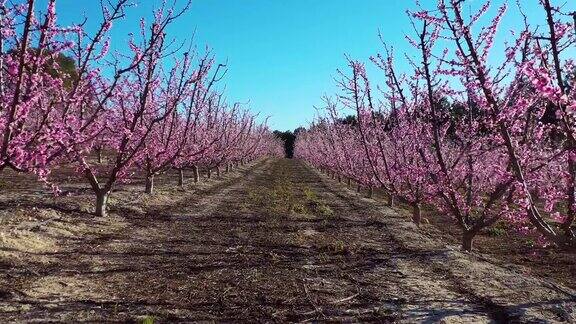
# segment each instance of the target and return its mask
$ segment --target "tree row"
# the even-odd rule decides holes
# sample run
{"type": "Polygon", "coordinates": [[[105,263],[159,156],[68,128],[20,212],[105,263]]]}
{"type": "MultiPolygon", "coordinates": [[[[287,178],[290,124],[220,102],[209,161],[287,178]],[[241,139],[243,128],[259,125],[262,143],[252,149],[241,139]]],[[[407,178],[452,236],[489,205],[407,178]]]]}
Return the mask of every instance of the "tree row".
{"type": "Polygon", "coordinates": [[[47,7],[38,9],[33,0],[22,3],[0,0],[0,173],[8,168],[34,174],[58,191],[58,179],[50,175],[57,167],[71,167],[79,177],[83,178],[94,192],[96,216],[105,216],[108,198],[117,184],[129,181],[136,175],[142,175],[146,180],[145,191],[150,194],[154,191],[154,177],[170,170],[180,170],[182,183],[183,170],[192,169],[197,180],[199,166],[210,170],[282,154],[282,143],[241,104],[228,102],[219,84],[226,72],[226,65],[216,63],[210,49],[199,50],[192,44],[168,37],[167,29],[190,8],[190,2],[181,7],[166,2],[151,15],[151,20],[141,19],[139,33],[129,34],[125,42],[115,41],[111,51],[111,29],[125,17],[131,6],[129,0],[101,1],[102,20],[92,33],[88,33],[84,22],[68,27],[57,25],[56,0],[49,0],[47,7]]]}
{"type": "Polygon", "coordinates": [[[551,244],[572,249],[576,247],[575,229],[576,209],[576,68],[574,59],[576,38],[575,24],[576,14],[547,0],[539,0],[540,11],[534,14],[542,20],[540,25],[532,25],[520,6],[492,8],[489,0],[470,6],[461,0],[438,0],[436,6],[408,12],[413,32],[407,39],[414,51],[399,58],[394,56],[393,49],[384,43],[384,52],[369,59],[384,75],[382,84],[373,85],[362,62],[350,59],[348,72],[340,72],[339,84],[341,91],[336,96],[325,98],[326,111],[308,131],[298,136],[295,155],[320,168],[354,180],[368,188],[380,188],[388,194],[390,206],[396,198],[412,206],[414,223],[420,224],[422,204],[426,204],[451,217],[462,232],[462,249],[471,250],[474,237],[499,221],[510,223],[520,233],[538,236],[542,244],[551,244]],[[506,34],[507,41],[496,43],[497,32],[508,11],[524,24],[506,34]],[[353,110],[356,118],[343,119],[343,115],[353,110]],[[399,60],[405,68],[403,72],[397,68],[399,60]]]}

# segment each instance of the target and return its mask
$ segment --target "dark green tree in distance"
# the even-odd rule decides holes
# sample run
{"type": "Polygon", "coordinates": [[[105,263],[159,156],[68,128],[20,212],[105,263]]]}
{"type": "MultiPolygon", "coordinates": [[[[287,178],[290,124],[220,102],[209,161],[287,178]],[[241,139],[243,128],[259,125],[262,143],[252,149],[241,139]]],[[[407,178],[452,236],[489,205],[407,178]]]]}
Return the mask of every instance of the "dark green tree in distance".
{"type": "Polygon", "coordinates": [[[305,128],[301,127],[299,127],[292,132],[292,131],[277,131],[279,130],[274,131],[274,134],[280,139],[284,142],[285,156],[287,158],[293,158],[294,154],[294,145],[297,137],[299,133],[306,130],[305,128]]]}

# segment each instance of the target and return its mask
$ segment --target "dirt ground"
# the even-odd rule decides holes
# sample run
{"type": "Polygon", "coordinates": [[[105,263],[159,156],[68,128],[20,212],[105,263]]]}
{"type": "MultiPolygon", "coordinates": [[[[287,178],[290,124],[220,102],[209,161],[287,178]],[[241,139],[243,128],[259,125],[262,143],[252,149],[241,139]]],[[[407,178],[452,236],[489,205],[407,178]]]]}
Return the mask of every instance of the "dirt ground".
{"type": "MultiPolygon", "coordinates": [[[[538,238],[534,236],[527,236],[520,233],[503,221],[498,223],[492,228],[482,231],[475,240],[474,251],[480,253],[485,257],[489,257],[493,263],[504,265],[509,264],[517,265],[523,273],[541,277],[553,279],[572,289],[576,289],[576,253],[572,251],[559,249],[553,246],[544,246],[538,243],[538,238]]],[[[445,241],[456,245],[460,244],[460,230],[454,221],[447,215],[430,210],[425,210],[422,215],[430,222],[422,227],[424,231],[445,241]]]]}
{"type": "Polygon", "coordinates": [[[466,254],[426,230],[419,230],[403,215],[384,206],[383,202],[363,198],[296,160],[268,160],[242,168],[200,185],[188,185],[185,191],[178,190],[169,180],[159,184],[159,191],[153,196],[145,196],[138,185],[124,186],[113,195],[110,218],[98,219],[87,214],[91,202],[89,194],[78,186],[70,186],[70,195],[54,199],[48,193],[15,178],[11,181],[22,185],[3,185],[0,189],[0,319],[4,322],[50,321],[141,322],[153,319],[157,322],[201,321],[250,322],[352,321],[453,323],[486,322],[576,321],[576,292],[562,283],[528,273],[523,267],[495,261],[480,254],[466,254]]]}

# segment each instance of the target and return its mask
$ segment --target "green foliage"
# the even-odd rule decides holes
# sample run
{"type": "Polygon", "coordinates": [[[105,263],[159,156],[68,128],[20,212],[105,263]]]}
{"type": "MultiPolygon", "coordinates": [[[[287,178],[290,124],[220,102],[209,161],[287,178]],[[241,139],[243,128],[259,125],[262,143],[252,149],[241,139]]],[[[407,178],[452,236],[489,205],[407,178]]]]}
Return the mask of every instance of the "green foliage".
{"type": "Polygon", "coordinates": [[[305,195],[307,200],[317,200],[317,196],[315,192],[310,189],[311,188],[306,187],[303,191],[305,195]]]}
{"type": "Polygon", "coordinates": [[[154,317],[150,316],[144,316],[139,319],[139,323],[142,324],[154,324],[154,317]]]}
{"type": "Polygon", "coordinates": [[[306,214],[308,212],[306,207],[302,204],[294,204],[292,208],[292,211],[299,214],[306,214]]]}
{"type": "Polygon", "coordinates": [[[494,237],[499,237],[507,235],[508,231],[507,224],[503,222],[498,222],[493,226],[487,229],[486,231],[487,235],[494,237]]]}
{"type": "MultiPolygon", "coordinates": [[[[50,58],[46,60],[45,66],[47,69],[49,74],[53,77],[61,78],[63,80],[65,88],[71,88],[73,83],[78,77],[78,72],[75,60],[74,59],[63,54],[59,53],[54,59],[50,58]],[[59,68],[57,69],[52,68],[54,61],[58,64],[59,68]]],[[[41,54],[48,57],[54,53],[44,49],[41,54]]],[[[33,63],[29,63],[24,67],[28,70],[33,70],[33,63]]],[[[37,55],[40,55],[39,49],[35,48],[30,49],[37,55]]],[[[19,51],[13,49],[9,53],[16,53],[19,51]]]]}
{"type": "Polygon", "coordinates": [[[329,206],[322,204],[318,205],[317,204],[316,211],[321,215],[327,217],[333,216],[334,212],[333,211],[329,206]]]}
{"type": "Polygon", "coordinates": [[[487,230],[487,234],[490,236],[494,237],[498,237],[506,235],[507,233],[506,229],[496,227],[492,227],[487,230]]]}
{"type": "Polygon", "coordinates": [[[296,136],[294,132],[288,131],[282,132],[277,130],[273,132],[276,136],[284,142],[285,156],[288,158],[293,158],[294,152],[294,147],[296,139],[296,136]]]}
{"type": "Polygon", "coordinates": [[[72,87],[73,82],[78,78],[78,74],[76,65],[74,59],[73,59],[62,54],[59,54],[56,60],[60,68],[60,72],[64,75],[60,75],[58,76],[63,77],[64,81],[64,85],[67,87],[72,87]]]}
{"type": "Polygon", "coordinates": [[[322,201],[317,195],[314,191],[307,187],[303,189],[304,196],[305,194],[307,204],[309,209],[311,213],[321,216],[325,217],[329,217],[334,214],[333,210],[322,201]]]}
{"type": "Polygon", "coordinates": [[[339,123],[346,125],[356,126],[357,124],[357,117],[354,115],[349,115],[343,118],[340,118],[336,121],[339,123]]]}
{"type": "MultiPolygon", "coordinates": [[[[258,207],[272,216],[278,216],[292,213],[321,216],[325,218],[333,216],[334,211],[322,201],[314,191],[308,187],[295,186],[286,173],[280,172],[276,174],[272,183],[268,185],[255,188],[249,190],[247,203],[258,207]]],[[[249,209],[249,206],[245,203],[242,208],[249,209]]]]}
{"type": "Polygon", "coordinates": [[[285,157],[288,158],[293,158],[294,152],[294,147],[297,136],[302,132],[306,130],[305,128],[301,127],[299,127],[292,132],[290,131],[286,131],[282,132],[277,130],[273,132],[276,136],[277,138],[281,139],[284,143],[285,157]]]}
{"type": "Polygon", "coordinates": [[[343,241],[339,240],[335,241],[329,245],[331,252],[342,254],[350,254],[349,250],[347,246],[343,241]]]}

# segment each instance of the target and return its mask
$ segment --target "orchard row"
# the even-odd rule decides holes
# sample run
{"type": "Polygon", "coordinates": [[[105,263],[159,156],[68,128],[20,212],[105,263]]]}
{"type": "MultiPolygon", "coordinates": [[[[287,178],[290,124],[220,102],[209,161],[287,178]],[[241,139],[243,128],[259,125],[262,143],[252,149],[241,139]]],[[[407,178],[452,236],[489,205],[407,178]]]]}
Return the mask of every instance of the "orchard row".
{"type": "MultiPolygon", "coordinates": [[[[226,73],[226,65],[217,64],[209,50],[199,51],[194,45],[180,42],[167,34],[167,29],[188,10],[190,3],[181,8],[164,4],[152,14],[152,21],[140,20],[140,33],[128,35],[128,42],[110,52],[111,28],[124,18],[131,5],[128,0],[119,0],[115,3],[102,1],[102,20],[91,35],[83,27],[84,23],[68,27],[58,26],[55,0],[49,0],[46,8],[37,8],[34,0],[23,3],[0,0],[0,173],[8,168],[34,174],[58,191],[58,179],[51,176],[51,171],[63,165],[71,165],[79,177],[83,177],[92,189],[96,199],[96,215],[106,215],[106,203],[116,184],[128,181],[137,173],[146,176],[146,192],[153,193],[154,176],[172,170],[192,169],[197,174],[199,166],[210,169],[282,154],[282,145],[264,124],[259,124],[251,114],[239,103],[229,104],[217,85],[226,73]]],[[[123,43],[116,39],[114,45],[123,43]]]]}
{"type": "Polygon", "coordinates": [[[576,38],[575,24],[576,14],[545,0],[539,0],[538,27],[525,17],[519,2],[510,9],[506,4],[492,9],[488,0],[482,2],[476,12],[469,13],[469,5],[460,0],[438,0],[436,7],[407,12],[415,32],[406,38],[415,51],[400,58],[394,57],[393,49],[385,44],[385,53],[369,59],[385,74],[384,83],[376,86],[371,83],[363,63],[349,59],[349,72],[340,72],[338,96],[325,98],[326,112],[308,131],[299,134],[295,150],[297,156],[320,168],[354,180],[366,187],[383,189],[389,196],[391,206],[397,198],[413,208],[413,222],[420,224],[421,205],[426,204],[450,216],[462,231],[462,249],[471,250],[474,236],[500,221],[508,222],[521,233],[538,236],[543,244],[552,244],[566,248],[576,248],[575,228],[576,210],[576,66],[574,61],[576,38]],[[495,44],[498,28],[508,11],[515,12],[525,24],[506,34],[509,39],[505,44],[495,44]],[[397,70],[398,60],[404,60],[402,66],[410,66],[411,73],[397,70]],[[346,110],[355,112],[353,118],[343,118],[346,110]]]}

